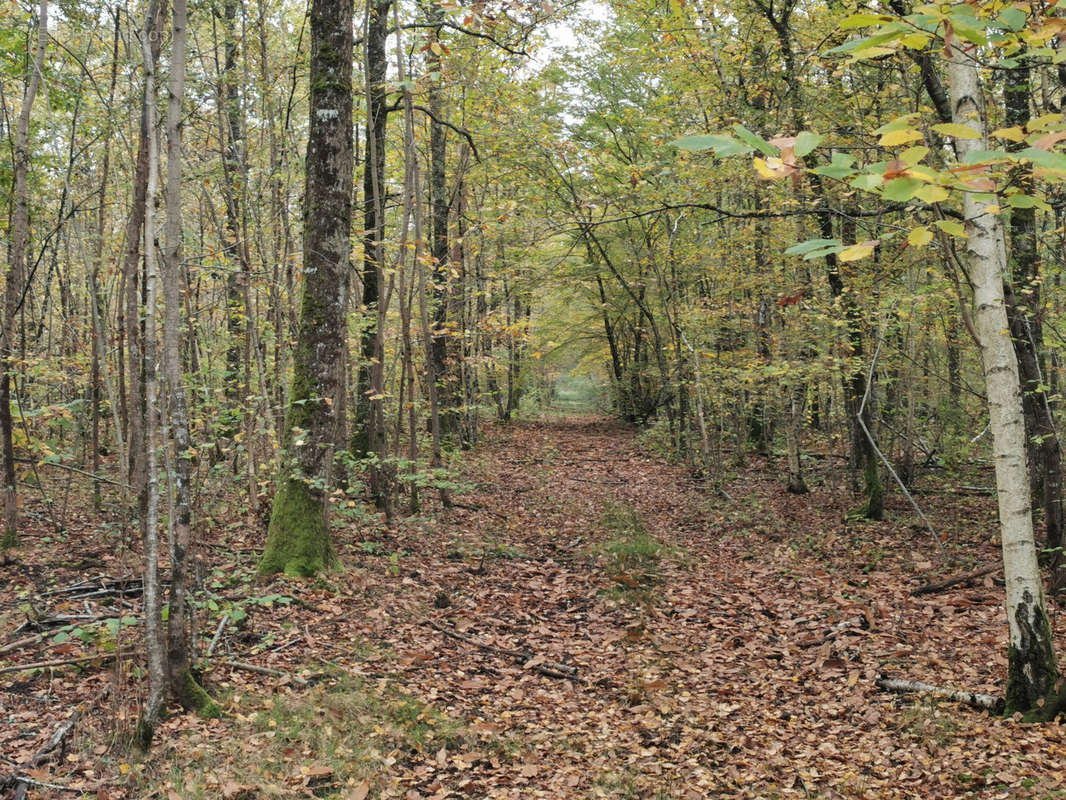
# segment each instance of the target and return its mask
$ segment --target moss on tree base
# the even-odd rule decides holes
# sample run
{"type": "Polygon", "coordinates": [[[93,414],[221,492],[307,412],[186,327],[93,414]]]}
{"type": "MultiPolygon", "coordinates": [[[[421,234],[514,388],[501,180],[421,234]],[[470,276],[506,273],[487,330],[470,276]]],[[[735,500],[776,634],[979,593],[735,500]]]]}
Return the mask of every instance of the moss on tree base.
{"type": "Polygon", "coordinates": [[[222,717],[222,709],[199,683],[188,669],[173,678],[174,691],[183,707],[187,710],[195,712],[201,717],[207,719],[216,719],[222,717]]]}
{"type": "Polygon", "coordinates": [[[18,544],[17,532],[12,529],[6,529],[0,537],[0,550],[4,550],[16,547],[18,544]]]}
{"type": "Polygon", "coordinates": [[[329,535],[321,496],[304,481],[294,478],[282,480],[274,500],[264,553],[257,572],[263,576],[279,573],[299,577],[310,577],[337,565],[337,560],[329,535]]]}

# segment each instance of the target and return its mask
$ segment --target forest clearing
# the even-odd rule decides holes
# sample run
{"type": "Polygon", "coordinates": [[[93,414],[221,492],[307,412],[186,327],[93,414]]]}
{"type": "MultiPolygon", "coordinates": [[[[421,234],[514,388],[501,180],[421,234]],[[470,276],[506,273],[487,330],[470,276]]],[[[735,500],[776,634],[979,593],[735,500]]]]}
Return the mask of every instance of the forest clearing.
{"type": "MultiPolygon", "coordinates": [[[[134,761],[118,746],[138,715],[137,659],[106,660],[138,642],[136,626],[86,643],[38,644],[3,658],[25,662],[102,653],[84,672],[56,667],[3,686],[6,705],[20,724],[6,727],[2,747],[13,762],[38,751],[77,706],[85,714],[62,759],[30,774],[99,797],[261,798],[286,797],[886,797],[1059,797],[1065,789],[1066,731],[1061,724],[1023,725],[948,701],[886,692],[875,684],[882,675],[1003,696],[1002,600],[996,572],[917,598],[912,591],[949,574],[926,530],[898,497],[888,501],[894,522],[848,521],[843,464],[827,458],[811,473],[812,493],[799,497],[782,493],[775,465],[756,459],[722,486],[737,502],[709,493],[682,469],[653,456],[628,427],[600,417],[575,417],[492,427],[464,470],[463,506],[408,518],[393,530],[341,525],[336,536],[345,571],[314,580],[252,580],[263,531],[248,525],[218,524],[203,555],[207,591],[218,607],[202,611],[203,651],[227,610],[231,616],[203,673],[227,715],[209,722],[185,713],[165,721],[150,759],[134,761]],[[239,662],[277,671],[265,676],[233,666],[239,662]],[[502,650],[529,654],[523,665],[502,650]]],[[[77,585],[97,575],[136,575],[140,554],[118,551],[116,534],[73,517],[61,564],[43,532],[28,538],[23,579],[9,580],[5,592],[77,585]]],[[[931,481],[927,513],[948,535],[945,552],[958,573],[998,557],[988,527],[993,501],[931,481]]],[[[106,610],[105,600],[73,601],[52,593],[41,615],[106,610]]],[[[5,605],[5,632],[19,613],[5,605]]]]}

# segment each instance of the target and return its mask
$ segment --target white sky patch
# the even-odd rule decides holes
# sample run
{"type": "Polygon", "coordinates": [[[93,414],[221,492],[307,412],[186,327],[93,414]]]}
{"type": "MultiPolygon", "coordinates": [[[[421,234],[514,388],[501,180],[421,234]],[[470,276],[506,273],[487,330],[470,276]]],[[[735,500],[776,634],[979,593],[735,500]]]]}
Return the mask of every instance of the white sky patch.
{"type": "Polygon", "coordinates": [[[575,14],[566,20],[550,23],[544,30],[545,45],[536,52],[531,60],[533,69],[540,70],[556,57],[568,53],[578,53],[591,49],[595,44],[590,37],[576,30],[584,20],[605,22],[611,18],[611,9],[607,4],[598,0],[580,0],[575,14]]]}

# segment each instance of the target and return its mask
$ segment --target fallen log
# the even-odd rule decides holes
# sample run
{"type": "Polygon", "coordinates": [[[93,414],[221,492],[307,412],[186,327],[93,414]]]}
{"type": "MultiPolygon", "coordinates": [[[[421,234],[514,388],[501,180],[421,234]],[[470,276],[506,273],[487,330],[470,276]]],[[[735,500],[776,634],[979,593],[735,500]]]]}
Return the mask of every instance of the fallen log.
{"type": "Polygon", "coordinates": [[[874,682],[882,690],[898,693],[923,693],[967,705],[994,713],[1001,713],[1004,706],[1004,700],[995,696],[940,687],[922,682],[881,677],[874,682]]]}
{"type": "Polygon", "coordinates": [[[534,670],[548,677],[570,680],[577,678],[577,670],[576,666],[543,660],[531,653],[504,648],[500,648],[458,632],[431,619],[427,619],[425,623],[447,636],[462,641],[494,654],[510,657],[517,663],[524,666],[528,664],[529,668],[534,670]]]}
{"type": "Polygon", "coordinates": [[[992,564],[981,567],[970,572],[937,582],[929,583],[915,589],[911,593],[912,596],[918,596],[935,593],[954,586],[992,573],[1002,568],[1002,564],[992,564]]]}
{"type": "Polygon", "coordinates": [[[0,674],[2,674],[54,667],[86,664],[92,662],[107,662],[116,658],[130,655],[135,651],[131,649],[106,653],[100,653],[82,657],[45,661],[14,665],[0,668],[0,674]]]}

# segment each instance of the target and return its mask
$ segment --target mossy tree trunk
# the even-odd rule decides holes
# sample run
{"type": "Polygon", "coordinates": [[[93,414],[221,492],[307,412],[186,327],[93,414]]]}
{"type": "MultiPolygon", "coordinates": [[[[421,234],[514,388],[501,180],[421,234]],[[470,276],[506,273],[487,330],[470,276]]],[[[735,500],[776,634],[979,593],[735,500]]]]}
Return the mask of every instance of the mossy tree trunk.
{"type": "MultiPolygon", "coordinates": [[[[1004,292],[1007,263],[1003,223],[991,202],[972,192],[964,192],[964,214],[967,238],[965,255],[970,271],[990,417],[1006,587],[1006,607],[1009,630],[1008,669],[1006,692],[1006,713],[1031,712],[1041,718],[1062,701],[1056,686],[1058,676],[1034,539],[1029,478],[1027,470],[1025,428],[1018,363],[1010,335],[1004,292]]],[[[968,125],[986,134],[983,96],[975,60],[957,41],[950,46],[949,71],[954,122],[968,125]]],[[[987,135],[982,139],[958,139],[955,146],[960,163],[969,152],[988,148],[987,135]]]]}
{"type": "Polygon", "coordinates": [[[313,0],[311,10],[311,49],[309,127],[304,208],[304,249],[303,284],[297,341],[293,353],[293,379],[286,419],[281,466],[264,553],[258,569],[261,574],[312,575],[335,564],[336,556],[329,537],[326,501],[335,431],[334,405],[341,390],[339,362],[344,356],[352,210],[353,168],[352,106],[353,7],[351,0],[313,0]]]}

